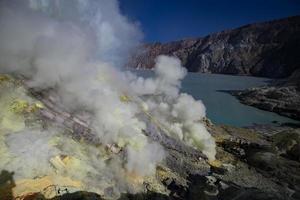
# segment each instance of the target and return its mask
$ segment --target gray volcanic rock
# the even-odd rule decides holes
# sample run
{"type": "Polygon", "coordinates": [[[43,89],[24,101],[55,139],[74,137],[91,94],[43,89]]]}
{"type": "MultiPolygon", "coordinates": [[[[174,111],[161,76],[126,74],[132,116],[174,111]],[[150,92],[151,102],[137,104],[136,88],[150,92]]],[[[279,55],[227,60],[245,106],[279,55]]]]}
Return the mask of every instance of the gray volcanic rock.
{"type": "Polygon", "coordinates": [[[179,58],[184,66],[191,72],[216,73],[260,76],[276,78],[289,76],[298,68],[300,68],[300,56],[298,55],[300,51],[300,16],[296,16],[283,19],[263,23],[259,23],[248,25],[235,29],[212,34],[205,37],[194,39],[187,39],[179,41],[162,44],[158,43],[144,45],[139,51],[129,62],[128,66],[136,68],[145,68],[149,69],[154,67],[155,59],[160,54],[173,55],[179,58]]]}
{"type": "MultiPolygon", "coordinates": [[[[214,200],[218,199],[227,200],[235,199],[240,200],[251,200],[255,199],[260,200],[272,200],[276,199],[281,200],[294,200],[299,199],[300,191],[300,176],[299,171],[300,163],[296,160],[292,160],[282,154],[282,148],[285,148],[288,143],[285,135],[294,135],[299,133],[299,129],[287,128],[291,130],[275,134],[270,133],[266,129],[264,134],[260,134],[252,129],[238,128],[227,126],[223,126],[209,125],[209,129],[217,141],[217,158],[220,163],[219,171],[211,168],[210,175],[204,175],[197,173],[178,174],[161,166],[157,167],[159,172],[157,175],[159,179],[170,192],[168,195],[152,191],[151,188],[146,188],[145,192],[134,194],[122,194],[119,200],[152,199],[174,199],[178,200],[191,199],[201,199],[214,200]],[[238,153],[237,149],[244,152],[243,154],[238,153]]],[[[103,198],[99,195],[82,191],[83,192],[68,193],[54,198],[51,200],[66,199],[93,199],[102,200],[103,198]]],[[[186,155],[186,160],[195,160],[186,155]]],[[[177,155],[177,159],[183,159],[182,155],[177,155]]],[[[297,138],[297,135],[292,138],[297,138]]],[[[39,199],[45,199],[40,197],[39,199]]]]}
{"type": "Polygon", "coordinates": [[[247,90],[235,92],[230,92],[235,96],[243,103],[247,105],[254,106],[261,109],[278,113],[278,114],[289,117],[295,119],[300,120],[300,70],[296,70],[286,81],[268,86],[247,89],[247,90]]]}
{"type": "Polygon", "coordinates": [[[244,104],[252,106],[265,110],[275,112],[281,115],[300,120],[300,92],[296,90],[295,86],[283,87],[271,87],[265,86],[267,87],[261,87],[248,89],[244,91],[232,93],[244,104]]]}
{"type": "Polygon", "coordinates": [[[295,160],[300,162],[300,148],[299,150],[300,144],[300,130],[294,130],[286,131],[288,130],[277,133],[271,137],[271,138],[274,144],[279,151],[281,156],[282,155],[292,160],[295,160]]]}

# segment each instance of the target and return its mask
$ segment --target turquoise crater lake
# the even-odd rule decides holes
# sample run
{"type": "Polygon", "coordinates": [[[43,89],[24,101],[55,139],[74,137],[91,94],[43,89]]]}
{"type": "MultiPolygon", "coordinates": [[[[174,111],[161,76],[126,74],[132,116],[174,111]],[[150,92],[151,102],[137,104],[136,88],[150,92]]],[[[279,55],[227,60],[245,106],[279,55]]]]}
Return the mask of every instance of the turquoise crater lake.
{"type": "MultiPolygon", "coordinates": [[[[214,74],[188,73],[182,83],[181,91],[191,95],[198,100],[202,100],[206,108],[207,117],[215,124],[226,124],[241,127],[246,126],[250,126],[254,124],[272,124],[275,120],[279,123],[299,123],[298,121],[270,112],[261,110],[254,107],[241,104],[237,99],[228,93],[220,91],[225,90],[241,90],[252,87],[267,85],[270,79],[244,76],[237,76],[214,74]]],[[[144,77],[153,76],[153,71],[141,70],[137,70],[133,72],[144,77]]]]}

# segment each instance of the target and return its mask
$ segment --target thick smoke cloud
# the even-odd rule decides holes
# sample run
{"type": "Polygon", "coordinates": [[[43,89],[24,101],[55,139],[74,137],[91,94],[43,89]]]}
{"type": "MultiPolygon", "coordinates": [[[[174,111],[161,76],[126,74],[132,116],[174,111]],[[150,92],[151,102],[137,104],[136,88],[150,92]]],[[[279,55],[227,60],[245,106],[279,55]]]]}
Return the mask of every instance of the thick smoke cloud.
{"type": "MultiPolygon", "coordinates": [[[[129,72],[121,72],[119,68],[124,64],[129,53],[139,42],[141,35],[136,25],[129,22],[119,11],[118,2],[114,0],[66,1],[29,0],[19,4],[14,1],[8,1],[1,5],[0,16],[0,73],[8,73],[21,74],[29,80],[29,86],[40,89],[54,88],[59,96],[59,101],[65,108],[74,113],[84,111],[90,114],[88,122],[95,137],[99,138],[104,145],[116,144],[120,148],[124,149],[125,153],[120,156],[114,156],[108,163],[105,159],[105,155],[100,153],[98,147],[76,142],[58,130],[51,127],[47,130],[27,128],[23,126],[17,130],[6,127],[8,131],[0,137],[0,148],[1,152],[0,165],[1,169],[14,169],[17,173],[17,178],[21,179],[39,177],[51,174],[67,175],[73,179],[79,180],[85,185],[83,189],[100,193],[110,185],[114,185],[116,193],[127,191],[136,192],[125,177],[129,174],[134,174],[140,176],[153,176],[157,164],[163,161],[166,155],[163,147],[147,138],[142,132],[147,129],[147,124],[141,116],[146,113],[157,120],[170,136],[177,138],[202,151],[213,161],[215,154],[215,144],[213,139],[201,122],[205,114],[205,108],[201,101],[195,101],[189,94],[180,94],[181,81],[187,73],[177,58],[162,56],[157,57],[154,77],[150,78],[139,77],[129,72]],[[72,168],[65,172],[54,172],[53,165],[58,169],[55,158],[60,155],[69,155],[73,160],[72,168]]],[[[0,117],[2,121],[7,117],[7,113],[1,112],[0,117]]]]}
{"type": "Polygon", "coordinates": [[[185,76],[187,72],[185,68],[181,67],[180,60],[175,58],[171,59],[165,56],[160,56],[156,59],[155,72],[156,78],[154,79],[150,78],[146,79],[140,77],[136,80],[131,82],[131,86],[136,93],[140,95],[154,94],[157,95],[164,94],[172,98],[176,97],[178,95],[181,81],[185,76]]]}
{"type": "Polygon", "coordinates": [[[44,12],[58,20],[72,22],[78,25],[80,24],[84,30],[87,30],[94,34],[93,42],[97,46],[95,54],[97,57],[106,62],[110,62],[114,64],[114,66],[120,66],[126,59],[126,58],[130,53],[138,44],[142,37],[142,35],[139,30],[137,23],[134,24],[130,22],[124,16],[120,14],[119,6],[117,0],[74,0],[70,1],[60,0],[51,1],[47,0],[29,0],[28,4],[30,8],[44,12]]]}
{"type": "Polygon", "coordinates": [[[206,116],[205,107],[201,101],[197,101],[191,96],[185,93],[180,94],[179,91],[181,84],[181,80],[186,76],[186,70],[181,65],[179,59],[166,56],[159,56],[156,61],[155,70],[155,78],[147,78],[135,77],[129,74],[130,85],[133,91],[140,96],[146,96],[144,109],[145,109],[155,117],[167,131],[171,135],[186,142],[192,146],[196,147],[204,152],[210,160],[214,160],[216,152],[215,149],[215,142],[213,138],[209,133],[201,122],[201,120],[206,116]]]}

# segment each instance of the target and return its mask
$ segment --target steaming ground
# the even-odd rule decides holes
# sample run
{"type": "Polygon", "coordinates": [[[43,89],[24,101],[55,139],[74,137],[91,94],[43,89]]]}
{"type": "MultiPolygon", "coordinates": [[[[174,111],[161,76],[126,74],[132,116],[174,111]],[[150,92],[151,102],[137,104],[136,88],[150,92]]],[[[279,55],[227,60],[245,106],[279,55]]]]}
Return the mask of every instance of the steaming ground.
{"type": "Polygon", "coordinates": [[[157,165],[165,160],[166,153],[161,145],[146,137],[142,131],[152,131],[142,116],[146,114],[152,118],[155,124],[165,130],[168,135],[202,151],[210,160],[214,160],[216,152],[214,140],[201,121],[205,116],[205,108],[201,101],[196,101],[191,95],[179,93],[179,89],[186,72],[176,57],[160,56],[156,59],[155,77],[145,79],[128,72],[122,72],[119,67],[126,61],[127,54],[137,45],[140,34],[137,28],[121,15],[116,1],[78,1],[66,5],[59,1],[30,1],[20,6],[13,1],[2,5],[0,13],[0,72],[25,77],[27,85],[38,90],[45,90],[51,88],[58,94],[57,101],[70,113],[87,113],[86,122],[91,129],[94,137],[102,141],[100,146],[73,139],[65,130],[50,124],[45,127],[31,111],[35,109],[43,109],[39,102],[29,96],[24,88],[9,81],[1,83],[0,140],[0,169],[8,169],[15,172],[15,177],[20,186],[15,189],[19,194],[33,178],[43,182],[49,181],[62,187],[67,185],[75,190],[85,190],[116,197],[122,192],[137,192],[142,189],[143,178],[154,177],[157,165]],[[117,153],[109,153],[105,147],[113,145],[122,150],[117,153]]]}

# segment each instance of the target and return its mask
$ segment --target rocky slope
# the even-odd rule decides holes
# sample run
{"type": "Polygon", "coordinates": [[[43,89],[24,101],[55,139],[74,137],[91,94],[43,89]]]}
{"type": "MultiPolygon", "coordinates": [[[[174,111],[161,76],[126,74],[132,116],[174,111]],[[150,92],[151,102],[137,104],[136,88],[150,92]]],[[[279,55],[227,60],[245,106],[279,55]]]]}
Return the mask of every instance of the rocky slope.
{"type": "MultiPolygon", "coordinates": [[[[218,199],[227,200],[235,199],[240,200],[294,200],[299,199],[300,195],[299,151],[300,139],[300,129],[296,129],[284,127],[275,132],[270,132],[267,127],[261,132],[250,129],[225,126],[216,126],[208,123],[209,130],[217,140],[217,161],[214,165],[205,163],[188,156],[182,154],[175,149],[169,152],[173,152],[173,160],[181,160],[185,162],[185,167],[181,174],[169,168],[170,163],[165,163],[157,167],[156,176],[159,182],[158,185],[150,181],[144,182],[144,192],[134,194],[124,193],[117,199],[122,200],[164,199],[179,200],[189,199],[206,200],[214,200],[218,199]],[[199,169],[192,172],[188,168],[196,165],[199,169]]],[[[75,199],[100,200],[107,199],[100,195],[84,191],[79,191],[72,193],[62,191],[50,200],[71,200],[75,199]]],[[[42,192],[38,193],[28,194],[24,199],[42,200],[47,200],[42,192]]]]}
{"type": "Polygon", "coordinates": [[[154,67],[154,61],[156,57],[161,54],[173,55],[178,57],[189,71],[193,72],[214,73],[231,74],[261,76],[275,78],[286,77],[292,74],[298,68],[300,68],[300,56],[298,55],[300,51],[300,16],[297,16],[263,23],[250,24],[236,29],[224,31],[206,36],[201,38],[193,39],[188,39],[164,44],[158,43],[144,45],[131,60],[128,66],[138,68],[150,68],[154,67]]]}
{"type": "MultiPolygon", "coordinates": [[[[157,166],[155,176],[139,180],[143,188],[143,192],[136,194],[122,194],[118,199],[201,199],[210,200],[221,199],[225,200],[236,199],[253,199],[262,200],[285,199],[295,200],[300,198],[300,162],[299,157],[300,129],[287,127],[275,127],[275,131],[271,127],[241,128],[237,128],[226,126],[217,126],[212,124],[205,118],[204,123],[217,142],[217,151],[216,160],[212,162],[208,161],[200,151],[189,147],[178,140],[166,137],[162,130],[157,130],[157,135],[145,132],[149,139],[159,142],[164,148],[168,154],[165,160],[157,166]]],[[[26,119],[24,126],[35,126],[41,123],[41,128],[46,129],[52,126],[64,128],[61,134],[70,136],[75,141],[92,145],[97,144],[99,151],[103,148],[107,156],[122,156],[122,150],[117,150],[115,146],[102,147],[101,141],[95,140],[89,129],[88,125],[75,113],[67,113],[56,100],[54,91],[36,91],[22,85],[22,81],[13,81],[9,78],[5,77],[0,80],[0,84],[4,84],[9,81],[8,87],[12,87],[12,93],[17,89],[24,88],[34,101],[30,104],[24,103],[14,104],[15,98],[25,98],[21,96],[17,96],[13,99],[11,112],[15,112],[16,116],[22,116],[26,119]]],[[[1,169],[0,178],[0,199],[10,200],[14,199],[50,199],[54,200],[63,199],[100,199],[115,199],[113,192],[109,184],[103,194],[99,194],[82,191],[72,192],[72,186],[66,185],[52,185],[51,181],[31,187],[35,183],[41,183],[41,177],[36,177],[32,180],[24,180],[27,184],[21,196],[16,196],[16,190],[22,182],[15,180],[14,173],[6,169],[1,169]],[[46,198],[50,194],[56,195],[54,197],[46,198]]],[[[68,155],[64,155],[56,160],[63,164],[68,155]]],[[[13,118],[14,128],[18,118],[13,118]]],[[[71,169],[67,167],[58,170],[66,170],[71,169]]],[[[4,127],[1,122],[0,131],[4,127]]],[[[11,124],[7,122],[3,125],[11,124]]]]}
{"type": "Polygon", "coordinates": [[[261,109],[278,113],[278,114],[289,117],[295,119],[300,120],[300,70],[296,70],[287,80],[280,83],[274,83],[269,86],[259,87],[255,88],[251,88],[243,91],[236,91],[230,92],[240,100],[240,102],[251,106],[254,106],[261,109]]]}

